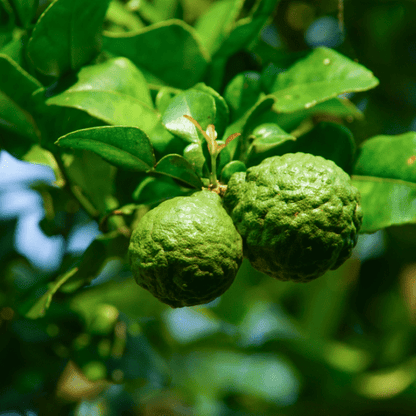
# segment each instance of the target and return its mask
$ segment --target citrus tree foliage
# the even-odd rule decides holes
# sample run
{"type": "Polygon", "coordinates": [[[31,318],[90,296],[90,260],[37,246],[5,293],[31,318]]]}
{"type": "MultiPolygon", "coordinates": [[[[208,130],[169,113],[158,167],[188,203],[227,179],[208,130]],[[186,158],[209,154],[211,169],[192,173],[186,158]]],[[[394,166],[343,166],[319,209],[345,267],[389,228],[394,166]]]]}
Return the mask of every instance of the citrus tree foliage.
{"type": "MultiPolygon", "coordinates": [[[[403,415],[415,406],[414,330],[408,305],[411,285],[404,275],[402,291],[394,277],[407,268],[405,250],[361,264],[356,256],[311,283],[279,282],[253,268],[247,259],[242,261],[242,241],[230,218],[220,204],[228,183],[254,175],[262,161],[291,153],[317,155],[324,166],[335,166],[334,183],[342,176],[355,207],[361,193],[359,241],[381,230],[393,241],[414,241],[400,232],[416,222],[416,135],[410,125],[415,100],[408,94],[407,110],[399,111],[388,95],[398,87],[395,101],[406,88],[402,72],[414,67],[414,59],[394,43],[388,20],[403,39],[410,39],[412,6],[406,2],[398,8],[387,1],[368,12],[360,40],[351,35],[338,47],[309,47],[298,37],[307,27],[302,18],[293,23],[293,16],[307,16],[309,12],[337,15],[336,1],[314,6],[299,2],[268,0],[247,1],[109,0],[3,0],[0,6],[3,27],[0,36],[0,149],[20,160],[51,167],[56,179],[53,185],[41,182],[30,184],[43,200],[45,214],[39,225],[47,236],[61,236],[67,242],[81,212],[99,225],[100,234],[83,253],[65,253],[57,271],[42,273],[12,247],[16,219],[1,220],[0,341],[3,375],[0,385],[0,410],[38,412],[42,414],[233,415],[366,414],[391,408],[403,415]],[[163,284],[172,276],[192,286],[183,264],[191,264],[206,235],[209,267],[218,267],[218,284],[205,281],[206,292],[197,294],[207,305],[171,309],[137,284],[162,298],[169,292],[171,306],[190,306],[201,302],[178,300],[163,284]],[[191,206],[197,236],[178,231],[171,239],[172,225],[158,214],[169,208],[188,210],[188,205],[169,201],[192,201],[207,192],[207,188],[218,194],[191,206]],[[175,259],[181,243],[192,254],[157,273],[142,281],[142,257],[149,263],[160,245],[175,259]],[[271,45],[263,35],[272,27],[280,31],[283,46],[271,45]],[[409,65],[383,72],[399,56],[409,65]],[[210,216],[220,224],[197,224],[210,216]],[[130,238],[134,229],[133,254],[128,255],[130,238]],[[150,240],[145,253],[139,246],[150,240]],[[307,14],[295,14],[298,6],[307,14]],[[389,129],[388,122],[401,128],[389,129]]],[[[346,1],[343,24],[360,29],[363,22],[347,11],[359,6],[346,1]]],[[[274,261],[273,251],[257,253],[250,261],[274,261]]],[[[255,221],[243,204],[243,225],[255,221]]],[[[347,258],[358,237],[353,233],[348,241],[347,258]]],[[[259,231],[255,222],[253,234],[269,237],[267,229],[259,231]]],[[[291,258],[296,259],[297,246],[289,247],[291,258]]],[[[302,170],[302,157],[295,156],[296,166],[302,170]]],[[[203,280],[205,265],[198,265],[203,280]]]]}

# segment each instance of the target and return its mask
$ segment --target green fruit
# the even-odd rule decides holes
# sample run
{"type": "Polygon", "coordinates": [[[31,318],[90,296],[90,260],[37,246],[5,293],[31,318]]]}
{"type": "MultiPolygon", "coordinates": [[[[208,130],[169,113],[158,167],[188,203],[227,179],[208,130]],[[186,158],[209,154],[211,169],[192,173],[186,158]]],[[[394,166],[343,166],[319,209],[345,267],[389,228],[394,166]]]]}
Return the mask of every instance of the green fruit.
{"type": "Polygon", "coordinates": [[[182,307],[208,303],[225,292],[233,282],[243,258],[242,239],[222,205],[219,195],[206,190],[194,193],[191,197],[177,197],[164,202],[144,215],[132,234],[128,252],[132,270],[137,283],[150,292],[161,301],[173,307],[182,307]]]}
{"type": "Polygon", "coordinates": [[[223,203],[243,238],[244,253],[254,268],[268,275],[283,281],[292,280],[300,282],[308,282],[324,274],[327,270],[338,268],[351,254],[353,248],[356,244],[362,220],[359,191],[351,184],[349,175],[333,162],[320,157],[302,153],[289,153],[284,155],[267,158],[257,166],[249,168],[246,173],[235,173],[230,179],[223,203]]]}

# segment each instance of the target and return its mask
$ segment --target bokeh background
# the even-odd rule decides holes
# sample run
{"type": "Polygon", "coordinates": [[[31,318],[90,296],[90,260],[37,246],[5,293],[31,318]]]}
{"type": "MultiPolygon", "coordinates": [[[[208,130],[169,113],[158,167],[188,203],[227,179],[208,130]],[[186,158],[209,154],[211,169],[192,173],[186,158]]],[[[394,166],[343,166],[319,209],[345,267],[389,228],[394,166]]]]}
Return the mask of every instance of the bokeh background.
{"type": "MultiPolygon", "coordinates": [[[[394,227],[369,235],[362,235],[351,259],[340,268],[308,284],[281,283],[262,275],[244,263],[232,288],[220,298],[205,306],[173,310],[157,301],[135,284],[126,264],[111,259],[90,286],[73,297],[70,302],[53,302],[46,318],[33,321],[24,318],[9,306],[11,298],[22,296],[49,280],[65,258],[79,256],[100,233],[97,223],[78,207],[68,208],[72,221],[62,220],[62,235],[47,236],[41,222],[45,219],[45,201],[34,188],[39,182],[53,184],[56,179],[51,168],[18,161],[2,149],[0,156],[0,306],[0,415],[195,415],[199,416],[288,415],[414,415],[416,407],[416,227],[412,225],[394,227]],[[108,360],[110,337],[113,350],[108,360]]],[[[270,54],[270,71],[281,71],[282,63],[317,46],[334,48],[371,69],[381,82],[373,92],[348,95],[366,117],[348,124],[358,144],[377,134],[397,134],[416,130],[416,5],[413,1],[368,0],[320,1],[281,0],[272,21],[262,30],[259,42],[252,50],[239,52],[229,61],[225,83],[242,70],[263,70],[257,51],[270,54]]],[[[152,18],[138,0],[112,2],[105,25],[107,31],[126,31],[139,28],[152,18]]],[[[176,15],[191,24],[214,3],[206,0],[176,2],[176,15]]]]}

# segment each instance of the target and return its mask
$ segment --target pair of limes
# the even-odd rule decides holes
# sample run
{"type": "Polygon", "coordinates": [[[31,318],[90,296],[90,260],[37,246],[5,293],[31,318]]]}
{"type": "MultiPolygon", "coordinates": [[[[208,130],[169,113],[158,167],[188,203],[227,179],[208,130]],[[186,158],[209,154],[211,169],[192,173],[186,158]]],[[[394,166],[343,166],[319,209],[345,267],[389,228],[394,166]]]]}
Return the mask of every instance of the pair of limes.
{"type": "Polygon", "coordinates": [[[137,283],[163,302],[173,307],[180,307],[208,303],[225,292],[233,282],[244,256],[248,259],[254,268],[279,280],[310,281],[324,274],[327,270],[339,267],[351,254],[353,248],[356,244],[362,219],[359,191],[351,184],[349,175],[334,163],[321,157],[302,153],[287,154],[264,159],[258,166],[251,167],[245,172],[237,172],[231,177],[223,199],[215,193],[208,190],[199,191],[188,197],[178,197],[164,202],[144,215],[133,232],[129,248],[129,259],[137,283]]]}

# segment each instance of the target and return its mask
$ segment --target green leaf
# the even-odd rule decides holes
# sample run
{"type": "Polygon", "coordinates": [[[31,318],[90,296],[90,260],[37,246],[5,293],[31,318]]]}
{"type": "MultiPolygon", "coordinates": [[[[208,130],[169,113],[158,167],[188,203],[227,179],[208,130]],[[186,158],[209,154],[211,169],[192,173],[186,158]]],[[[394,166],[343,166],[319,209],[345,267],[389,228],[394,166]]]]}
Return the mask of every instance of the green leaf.
{"type": "Polygon", "coordinates": [[[150,177],[145,178],[136,189],[133,194],[133,199],[139,204],[152,205],[157,204],[173,197],[186,195],[190,193],[190,189],[185,189],[179,186],[174,180],[167,176],[158,178],[150,177]]]}
{"type": "Polygon", "coordinates": [[[144,132],[137,128],[133,127],[109,126],[103,126],[75,131],[59,138],[56,143],[59,147],[86,150],[92,151],[114,166],[125,169],[139,172],[151,169],[155,163],[155,157],[148,137],[144,132]]]}
{"type": "Polygon", "coordinates": [[[148,134],[160,123],[159,116],[153,108],[153,103],[145,79],[139,70],[127,58],[117,58],[104,63],[85,67],[78,73],[78,82],[62,93],[50,98],[45,102],[49,105],[53,105],[76,108],[84,111],[93,116],[110,124],[117,125],[128,125],[140,128],[148,134]]]}
{"type": "Polygon", "coordinates": [[[128,249],[129,239],[122,235],[115,232],[110,233],[98,236],[88,247],[82,256],[78,263],[76,273],[72,274],[70,279],[62,286],[61,291],[65,293],[71,293],[86,285],[90,284],[93,279],[98,276],[106,261],[112,258],[120,258],[124,259],[128,249]]]}
{"type": "Polygon", "coordinates": [[[337,97],[317,104],[311,108],[299,110],[292,113],[279,113],[277,119],[278,124],[284,129],[288,131],[291,131],[298,127],[301,122],[310,117],[322,115],[329,115],[344,118],[348,121],[353,121],[354,119],[361,120],[364,118],[363,113],[352,103],[348,99],[337,97]]]}
{"type": "Polygon", "coordinates": [[[31,115],[25,111],[12,100],[8,97],[4,95],[4,93],[0,91],[0,126],[8,130],[12,133],[30,139],[33,143],[39,136],[39,132],[31,115]]]}
{"type": "Polygon", "coordinates": [[[162,114],[164,114],[169,105],[170,102],[175,95],[176,94],[172,92],[170,88],[166,88],[162,87],[158,92],[156,96],[155,102],[157,110],[162,114]]]}
{"type": "Polygon", "coordinates": [[[97,55],[101,47],[101,35],[103,22],[110,0],[94,0],[86,2],[82,0],[56,0],[47,8],[38,20],[28,44],[28,55],[38,71],[46,75],[58,77],[67,72],[76,70],[90,61],[97,55]]]}
{"type": "Polygon", "coordinates": [[[277,147],[282,147],[282,145],[289,141],[291,146],[294,146],[295,137],[289,134],[282,129],[275,123],[263,123],[254,128],[249,137],[251,144],[247,152],[246,160],[249,167],[258,164],[263,158],[269,157],[270,151],[275,151],[277,147]]]}
{"type": "Polygon", "coordinates": [[[243,130],[243,137],[239,151],[239,158],[245,161],[247,166],[259,163],[261,158],[272,156],[275,153],[265,153],[273,150],[285,143],[291,145],[295,138],[281,129],[277,123],[278,115],[273,110],[273,106],[276,99],[272,96],[265,96],[256,103],[245,115],[246,121],[243,130]]]}
{"type": "Polygon", "coordinates": [[[229,106],[234,120],[240,117],[256,103],[260,97],[261,89],[260,74],[253,71],[248,71],[239,74],[230,81],[225,90],[224,97],[229,106]]]}
{"type": "Polygon", "coordinates": [[[234,160],[225,165],[221,173],[221,182],[225,184],[227,184],[232,175],[237,172],[245,172],[247,168],[246,167],[246,166],[242,161],[234,160]]]}
{"type": "Polygon", "coordinates": [[[25,65],[24,48],[27,36],[26,32],[22,31],[19,35],[18,33],[15,38],[11,40],[5,45],[0,49],[0,53],[8,56],[15,62],[19,65],[25,65]]]}
{"type": "Polygon", "coordinates": [[[22,68],[8,56],[4,54],[0,54],[0,72],[2,75],[0,78],[0,91],[22,108],[30,111],[33,104],[30,96],[43,85],[22,68]]]}
{"type": "Polygon", "coordinates": [[[158,162],[153,171],[153,172],[165,175],[171,177],[180,181],[189,186],[199,189],[203,188],[203,184],[200,178],[195,171],[191,164],[183,157],[179,155],[172,154],[164,157],[158,162]]]}
{"type": "Polygon", "coordinates": [[[273,12],[277,7],[279,0],[262,0],[257,3],[257,6],[251,16],[238,20],[233,29],[227,38],[222,44],[215,54],[215,58],[226,58],[232,55],[242,49],[246,49],[249,44],[255,39],[262,28],[270,17],[273,12]]]}
{"type": "Polygon", "coordinates": [[[13,7],[16,12],[20,25],[24,27],[24,28],[28,28],[33,18],[37,8],[39,1],[37,0],[10,0],[13,7]]]}
{"type": "Polygon", "coordinates": [[[39,138],[39,132],[36,124],[32,116],[29,112],[33,109],[32,93],[42,87],[39,82],[25,71],[7,55],[0,54],[0,72],[2,75],[0,78],[0,125],[11,131],[19,134],[28,138],[35,139],[39,138]]]}
{"type": "Polygon", "coordinates": [[[188,142],[201,142],[200,135],[198,130],[191,121],[187,120],[183,115],[188,115],[194,118],[201,126],[205,130],[209,124],[214,124],[216,113],[216,107],[214,98],[210,94],[192,89],[190,89],[175,96],[170,102],[168,107],[163,115],[162,121],[166,128],[172,133],[180,137],[188,142]]]}
{"type": "Polygon", "coordinates": [[[100,213],[104,213],[118,205],[113,203],[114,187],[114,180],[116,168],[111,165],[93,152],[85,150],[73,150],[68,153],[63,153],[62,158],[66,173],[71,184],[73,191],[77,194],[78,198],[85,199],[88,204],[92,206],[90,211],[95,211],[93,215],[98,217],[100,213]]]}
{"type": "Polygon", "coordinates": [[[111,1],[106,14],[106,22],[111,24],[110,28],[107,28],[107,31],[122,33],[132,31],[143,29],[145,25],[139,17],[133,12],[124,6],[124,4],[116,1],[111,1]]]}
{"type": "Polygon", "coordinates": [[[279,112],[291,112],[305,108],[310,108],[318,103],[348,92],[366,91],[378,85],[379,81],[368,69],[331,49],[323,47],[318,47],[311,52],[307,57],[299,61],[283,73],[278,74],[275,82],[271,89],[272,93],[277,99],[275,107],[279,112]]]}
{"type": "Polygon", "coordinates": [[[416,222],[416,184],[399,180],[353,175],[352,182],[359,190],[361,194],[361,203],[363,211],[363,222],[360,233],[372,233],[380,229],[394,225],[399,225],[416,222]]]}
{"type": "MultiPolygon", "coordinates": [[[[202,143],[191,143],[185,147],[183,154],[184,158],[190,163],[196,172],[200,177],[209,177],[209,173],[208,168],[202,147],[202,143]]],[[[207,145],[204,143],[205,147],[207,145]]]]}
{"type": "Polygon", "coordinates": [[[212,88],[203,83],[198,83],[192,88],[204,92],[210,95],[214,98],[215,102],[215,120],[210,124],[214,124],[219,140],[223,137],[225,130],[228,125],[229,121],[229,109],[227,104],[224,98],[216,91],[212,88]]]}
{"type": "Polygon", "coordinates": [[[122,34],[104,36],[104,48],[113,54],[124,56],[130,59],[140,68],[145,69],[170,85],[180,88],[188,88],[200,81],[205,72],[209,59],[208,54],[203,47],[194,29],[182,21],[173,19],[150,26],[134,34],[122,34]]]}
{"type": "Polygon", "coordinates": [[[212,56],[218,49],[223,41],[228,35],[232,29],[234,22],[241,11],[244,1],[242,0],[222,0],[211,4],[210,8],[196,21],[195,28],[202,42],[208,51],[212,56]]]}
{"type": "Polygon", "coordinates": [[[50,305],[52,300],[53,296],[64,283],[69,279],[76,274],[78,270],[77,268],[74,268],[69,271],[56,279],[56,281],[50,284],[48,289],[45,294],[43,294],[29,310],[25,315],[26,318],[35,319],[45,316],[46,312],[50,305]]]}
{"type": "Polygon", "coordinates": [[[311,131],[297,139],[293,152],[301,152],[308,153],[334,161],[340,167],[348,173],[351,173],[355,152],[355,143],[354,138],[350,130],[346,127],[336,123],[328,122],[321,122],[314,127],[311,131]]]}
{"type": "Polygon", "coordinates": [[[22,160],[35,164],[39,164],[50,167],[53,171],[56,179],[54,183],[58,186],[63,186],[65,182],[64,178],[60,169],[59,168],[55,158],[52,153],[36,144],[31,147],[29,151],[23,155],[22,160]]]}
{"type": "Polygon", "coordinates": [[[374,137],[364,142],[360,149],[359,155],[354,166],[354,175],[373,176],[383,178],[397,179],[410,182],[416,183],[416,132],[409,132],[400,135],[392,136],[382,135],[374,137]]]}

